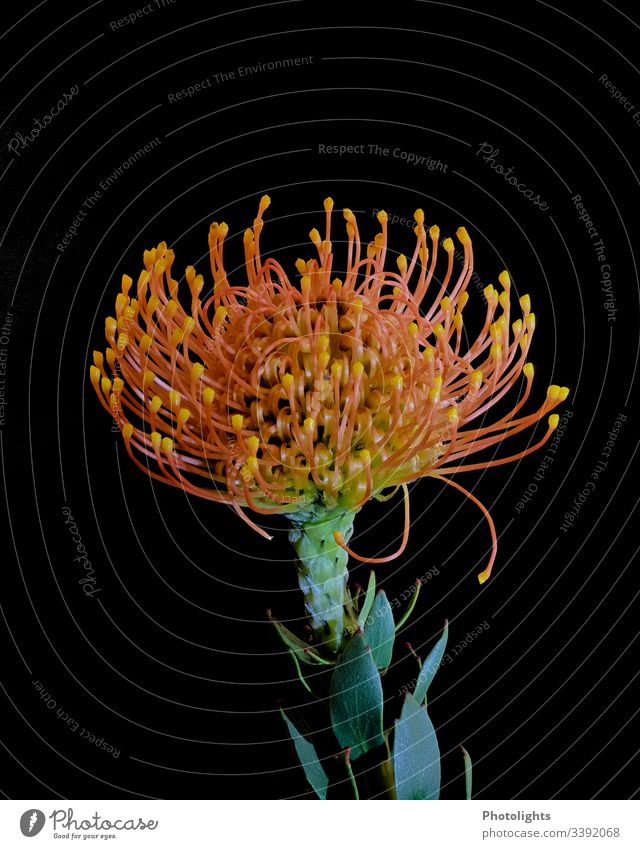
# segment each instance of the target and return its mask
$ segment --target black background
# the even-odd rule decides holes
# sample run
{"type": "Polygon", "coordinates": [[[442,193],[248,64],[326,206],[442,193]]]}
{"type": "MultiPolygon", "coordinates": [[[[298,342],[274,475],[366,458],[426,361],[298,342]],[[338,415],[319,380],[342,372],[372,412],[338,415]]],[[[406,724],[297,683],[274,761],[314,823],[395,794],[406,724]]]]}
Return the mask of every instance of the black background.
{"type": "MultiPolygon", "coordinates": [[[[494,576],[480,589],[475,577],[488,558],[488,530],[474,505],[430,478],[412,488],[412,532],[407,553],[377,573],[391,599],[433,568],[406,636],[423,656],[449,617],[451,657],[432,686],[431,709],[443,752],[443,798],[462,797],[460,742],[475,759],[474,792],[480,798],[629,798],[637,793],[637,489],[633,474],[637,426],[634,402],[638,346],[637,206],[640,85],[634,58],[640,23],[609,3],[554,5],[540,2],[451,4],[399,0],[376,13],[371,6],[293,1],[246,8],[176,1],[114,31],[110,23],[143,7],[134,3],[48,3],[4,11],[1,145],[3,319],[14,318],[0,345],[6,351],[5,408],[1,446],[9,526],[3,536],[0,792],[11,798],[280,798],[304,794],[306,786],[277,709],[304,701],[289,662],[264,614],[267,608],[299,630],[302,612],[284,520],[271,520],[272,543],[255,536],[230,510],[155,484],[132,467],[87,381],[91,350],[104,347],[103,327],[125,271],[137,279],[144,249],[165,240],[176,250],[178,270],[193,262],[206,276],[209,221],[226,220],[231,228],[224,254],[233,281],[241,279],[242,231],[251,224],[262,193],[272,197],[262,244],[292,270],[296,256],[311,256],[307,232],[323,222],[323,197],[357,210],[367,240],[377,231],[373,208],[409,218],[419,205],[447,236],[464,223],[474,240],[477,271],[484,286],[509,267],[518,294],[530,293],[536,314],[534,408],[550,383],[569,385],[572,393],[560,411],[572,413],[553,462],[524,508],[516,506],[535,478],[543,452],[519,463],[458,478],[490,507],[501,539],[494,576]],[[103,193],[63,252],[57,248],[87,198],[116,167],[157,135],[161,143],[103,193]],[[580,194],[606,247],[617,311],[609,322],[594,245],[571,199],[580,194]],[[619,415],[627,415],[606,467],[568,532],[561,530],[565,515],[586,485],[619,415]],[[62,509],[70,509],[95,570],[98,593],[86,598],[62,509]],[[76,84],[80,92],[18,157],[8,146],[76,84]],[[477,154],[483,142],[500,150],[496,158],[547,203],[546,210],[526,199],[477,154]],[[58,709],[121,752],[117,759],[74,733],[57,715],[58,709]],[[309,64],[239,76],[236,69],[296,57],[314,57],[309,64]],[[446,171],[410,165],[392,154],[395,149],[442,161],[446,171]],[[176,103],[168,96],[207,77],[212,86],[176,103]],[[322,154],[320,145],[364,144],[364,154],[322,154]],[[603,73],[635,107],[628,111],[602,83],[603,73]],[[41,700],[33,682],[41,681],[56,707],[41,700]],[[216,83],[214,75],[234,70],[237,78],[216,83]],[[369,144],[389,149],[388,156],[369,154],[369,144]]],[[[354,547],[370,554],[397,543],[402,525],[402,505],[368,505],[359,518],[354,547]]],[[[399,712],[398,690],[415,676],[415,664],[399,650],[387,680],[390,718],[399,712]]],[[[409,227],[391,227],[391,251],[407,253],[414,239],[409,227]]],[[[482,296],[474,290],[466,313],[481,316],[482,296]]],[[[367,566],[353,566],[353,580],[366,582],[367,566]]]]}

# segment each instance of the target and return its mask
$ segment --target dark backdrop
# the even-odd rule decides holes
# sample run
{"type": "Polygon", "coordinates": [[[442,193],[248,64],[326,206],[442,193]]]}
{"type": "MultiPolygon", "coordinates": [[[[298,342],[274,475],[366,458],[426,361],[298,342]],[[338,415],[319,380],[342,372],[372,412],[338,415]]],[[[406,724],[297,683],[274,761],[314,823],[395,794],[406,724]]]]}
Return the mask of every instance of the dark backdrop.
{"type": "MultiPolygon", "coordinates": [[[[475,760],[475,794],[482,798],[628,798],[637,791],[637,585],[636,391],[638,300],[636,256],[640,90],[632,47],[640,23],[608,2],[559,8],[544,2],[451,4],[399,0],[379,13],[364,5],[280,1],[244,9],[178,0],[164,4],[50,2],[5,12],[0,170],[2,186],[2,457],[9,524],[3,536],[0,792],[14,798],[58,797],[279,798],[304,793],[304,783],[277,709],[302,700],[292,669],[264,615],[267,608],[300,629],[302,608],[284,521],[277,520],[271,544],[256,536],[227,508],[186,498],[180,491],[154,484],[131,465],[88,383],[90,351],[103,347],[103,328],[124,271],[137,278],[143,249],[165,239],[177,252],[177,269],[193,262],[207,276],[206,237],[211,219],[228,221],[227,265],[234,270],[241,263],[241,237],[265,191],[272,197],[262,244],[292,270],[297,255],[311,256],[307,232],[323,222],[322,201],[328,195],[359,212],[366,239],[376,233],[375,208],[408,218],[419,205],[446,235],[464,223],[473,237],[479,287],[509,267],[518,293],[530,292],[536,313],[534,407],[550,382],[570,385],[563,435],[550,468],[539,470],[543,454],[460,480],[491,508],[501,541],[493,578],[480,589],[475,577],[488,558],[488,530],[475,506],[428,478],[412,489],[412,532],[407,554],[377,573],[390,598],[400,597],[418,576],[429,574],[408,638],[423,655],[450,618],[449,658],[432,687],[431,710],[443,751],[445,798],[461,797],[460,742],[475,760]],[[94,569],[93,596],[85,595],[64,508],[72,515],[94,569]],[[102,191],[99,185],[136,151],[158,137],[152,149],[102,191]],[[74,85],[78,91],[32,140],[23,141],[74,85]],[[322,151],[329,145],[360,146],[342,156],[322,151]],[[597,481],[591,477],[608,442],[612,443],[597,481]],[[523,191],[508,182],[498,165],[517,178],[523,191]],[[141,17],[120,26],[116,21],[141,10],[141,17]],[[205,82],[190,98],[175,94],[205,82]]],[[[402,504],[368,505],[356,530],[358,550],[374,552],[401,532],[402,504]]],[[[416,675],[414,663],[399,651],[389,674],[390,716],[399,711],[398,691],[416,675]]],[[[414,235],[399,222],[391,228],[392,250],[408,252],[414,235]]],[[[480,316],[482,296],[474,287],[467,313],[480,316]]],[[[353,580],[366,580],[367,566],[358,566],[353,580]]]]}

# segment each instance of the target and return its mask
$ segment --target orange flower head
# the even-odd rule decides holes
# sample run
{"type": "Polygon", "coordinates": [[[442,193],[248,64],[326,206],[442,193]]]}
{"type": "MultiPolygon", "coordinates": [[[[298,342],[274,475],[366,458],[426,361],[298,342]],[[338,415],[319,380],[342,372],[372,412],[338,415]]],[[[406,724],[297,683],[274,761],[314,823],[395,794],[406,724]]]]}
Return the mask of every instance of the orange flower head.
{"type": "MultiPolygon", "coordinates": [[[[568,396],[566,387],[550,386],[542,403],[530,413],[521,413],[532,391],[533,365],[527,360],[536,322],[527,295],[521,297],[514,317],[510,278],[506,271],[484,290],[486,313],[480,334],[468,345],[462,319],[474,266],[471,240],[464,226],[456,231],[464,256],[461,270],[454,276],[454,242],[435,227],[425,230],[423,210],[415,210],[415,247],[410,257],[401,255],[391,264],[387,249],[388,216],[378,212],[380,231],[368,245],[361,242],[355,215],[348,209],[343,210],[348,241],[344,271],[335,272],[331,232],[333,200],[326,199],[324,236],[315,228],[309,234],[317,256],[296,262],[299,279],[294,285],[275,258],[262,259],[263,215],[271,200],[264,196],[252,227],[243,234],[246,280],[242,286],[229,284],[222,259],[228,224],[212,223],[208,237],[214,289],[206,291],[204,277],[189,266],[180,282],[173,277],[174,253],[163,243],[144,253],[144,267],[132,297],[132,279],[125,274],[113,317],[106,318],[107,356],[95,352],[90,379],[103,405],[119,425],[131,460],[152,477],[214,501],[230,503],[252,527],[267,536],[243,511],[292,513],[309,510],[312,505],[356,511],[371,497],[385,498],[384,489],[407,484],[425,475],[435,475],[470,495],[447,476],[454,472],[476,470],[519,459],[542,445],[557,425],[559,416],[551,414],[543,437],[518,454],[461,465],[469,458],[536,424],[568,396]],[[487,423],[489,410],[518,385],[518,398],[509,412],[487,423]],[[435,275],[438,260],[444,251],[444,274],[435,275]]],[[[491,562],[479,578],[488,577],[491,562]]]]}

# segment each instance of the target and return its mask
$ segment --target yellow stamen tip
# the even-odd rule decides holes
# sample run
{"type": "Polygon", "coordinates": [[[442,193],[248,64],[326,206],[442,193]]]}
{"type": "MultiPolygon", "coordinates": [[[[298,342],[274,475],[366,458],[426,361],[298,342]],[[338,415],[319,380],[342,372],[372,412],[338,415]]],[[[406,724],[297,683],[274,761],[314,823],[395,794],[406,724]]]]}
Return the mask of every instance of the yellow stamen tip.
{"type": "Polygon", "coordinates": [[[524,312],[529,312],[531,304],[529,295],[525,293],[519,300],[520,305],[524,312]]]}
{"type": "Polygon", "coordinates": [[[384,222],[388,221],[388,215],[385,210],[380,210],[377,215],[377,217],[378,221],[382,224],[384,222]]]}
{"type": "Polygon", "coordinates": [[[227,314],[227,309],[223,306],[219,306],[215,311],[214,317],[214,321],[221,322],[226,318],[227,314]]]}
{"type": "Polygon", "coordinates": [[[344,217],[348,223],[353,221],[355,217],[351,209],[347,208],[344,208],[343,212],[344,217]]]}
{"type": "Polygon", "coordinates": [[[533,379],[534,374],[534,367],[532,363],[529,362],[524,365],[523,372],[525,376],[529,380],[533,379]]]}
{"type": "Polygon", "coordinates": [[[143,353],[147,351],[150,347],[152,342],[152,337],[145,333],[141,338],[139,344],[140,349],[143,353]]]}
{"type": "Polygon", "coordinates": [[[419,330],[418,326],[416,322],[410,322],[408,326],[408,332],[410,336],[415,337],[419,334],[419,330]]]}
{"type": "Polygon", "coordinates": [[[448,237],[443,240],[442,245],[443,249],[447,252],[450,252],[454,250],[454,245],[453,240],[449,237],[448,237]]]}
{"type": "Polygon", "coordinates": [[[252,436],[247,439],[247,445],[251,453],[255,456],[260,445],[260,439],[256,436],[252,436]]]}
{"type": "Polygon", "coordinates": [[[298,258],[295,263],[295,266],[298,272],[298,273],[303,274],[306,272],[306,261],[300,258],[298,258]]]}
{"type": "Polygon", "coordinates": [[[214,399],[215,395],[215,391],[210,387],[206,387],[203,392],[203,400],[206,406],[210,406],[214,399]]]}
{"type": "Polygon", "coordinates": [[[191,374],[193,378],[197,380],[200,379],[204,371],[204,366],[200,363],[194,363],[191,368],[191,374]]]}
{"type": "Polygon", "coordinates": [[[548,419],[548,424],[550,429],[555,430],[559,423],[559,418],[560,418],[558,414],[551,414],[548,419]]]}
{"type": "Polygon", "coordinates": [[[570,393],[570,389],[567,387],[561,387],[559,390],[558,396],[558,400],[561,401],[567,400],[566,399],[570,393]]]}
{"type": "Polygon", "coordinates": [[[160,397],[156,395],[151,400],[149,403],[149,406],[153,413],[157,413],[159,409],[160,409],[162,405],[162,401],[160,397]]]}
{"type": "Polygon", "coordinates": [[[318,228],[314,228],[309,232],[309,236],[311,240],[314,244],[319,243],[321,243],[321,238],[319,232],[317,229],[318,228]]]}
{"type": "Polygon", "coordinates": [[[100,369],[97,366],[93,365],[90,368],[90,377],[92,384],[96,385],[100,381],[101,375],[100,369]]]}
{"type": "Polygon", "coordinates": [[[466,245],[471,243],[471,240],[467,231],[465,227],[459,227],[456,232],[458,238],[462,244],[466,245]]]}
{"type": "Polygon", "coordinates": [[[167,455],[172,453],[174,445],[173,440],[167,436],[162,439],[162,448],[167,455]]]}
{"type": "Polygon", "coordinates": [[[122,277],[122,291],[124,295],[127,295],[131,287],[132,283],[132,279],[129,275],[123,274],[122,277]]]}
{"type": "Polygon", "coordinates": [[[331,367],[331,370],[332,376],[336,377],[340,377],[342,373],[342,364],[337,362],[334,362],[331,367]]]}
{"type": "Polygon", "coordinates": [[[440,228],[436,225],[432,225],[429,230],[429,235],[431,239],[436,240],[439,238],[440,234],[440,228]]]}
{"type": "Polygon", "coordinates": [[[331,197],[327,197],[324,201],[324,207],[325,211],[332,211],[334,205],[334,201],[331,197]]]}
{"type": "Polygon", "coordinates": [[[264,209],[268,208],[270,206],[271,202],[270,196],[265,194],[266,195],[263,195],[260,202],[260,206],[264,209]]]}
{"type": "Polygon", "coordinates": [[[285,390],[287,391],[293,387],[294,383],[294,376],[289,373],[285,373],[282,377],[282,384],[285,390]]]}
{"type": "Polygon", "coordinates": [[[234,414],[231,418],[231,422],[233,430],[237,432],[240,432],[243,426],[244,419],[241,414],[234,414]]]}
{"type": "Polygon", "coordinates": [[[402,273],[406,272],[408,265],[406,255],[400,254],[397,259],[397,264],[399,269],[402,273]]]}
{"type": "Polygon", "coordinates": [[[171,389],[168,394],[169,400],[171,407],[175,409],[179,409],[181,402],[181,396],[178,391],[171,389]]]}
{"type": "Polygon", "coordinates": [[[150,434],[152,445],[155,449],[159,447],[162,440],[161,434],[155,431],[150,434]]]}
{"type": "Polygon", "coordinates": [[[307,417],[304,421],[304,427],[305,429],[313,431],[315,428],[316,423],[314,419],[310,417],[307,417]]]}
{"type": "Polygon", "coordinates": [[[104,394],[106,395],[110,392],[111,388],[111,380],[106,377],[102,377],[101,382],[101,387],[104,394]]]}
{"type": "Polygon", "coordinates": [[[189,418],[191,414],[190,410],[185,408],[181,408],[178,414],[178,422],[183,425],[184,425],[189,418]]]}
{"type": "Polygon", "coordinates": [[[358,361],[353,364],[352,368],[352,372],[355,378],[360,378],[364,371],[364,366],[362,362],[358,361]]]}
{"type": "Polygon", "coordinates": [[[132,423],[127,422],[124,426],[122,430],[123,436],[126,442],[130,440],[134,430],[132,423]]]}
{"type": "Polygon", "coordinates": [[[505,270],[505,271],[501,272],[498,279],[501,284],[506,291],[510,286],[511,281],[509,273],[505,270]]]}
{"type": "Polygon", "coordinates": [[[120,393],[124,386],[124,382],[121,377],[116,377],[113,379],[112,388],[114,393],[120,393]]]}
{"type": "Polygon", "coordinates": [[[420,208],[418,208],[414,213],[414,218],[418,225],[423,225],[424,221],[424,211],[420,208]]]}
{"type": "Polygon", "coordinates": [[[459,417],[457,409],[454,407],[450,407],[447,411],[447,417],[450,423],[454,424],[458,421],[459,417]]]}

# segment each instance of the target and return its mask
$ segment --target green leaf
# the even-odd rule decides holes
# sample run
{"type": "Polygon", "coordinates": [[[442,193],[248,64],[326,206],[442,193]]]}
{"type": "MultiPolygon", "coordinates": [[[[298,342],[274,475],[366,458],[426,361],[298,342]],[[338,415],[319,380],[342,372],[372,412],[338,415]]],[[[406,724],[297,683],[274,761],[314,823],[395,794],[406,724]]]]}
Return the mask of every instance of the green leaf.
{"type": "Polygon", "coordinates": [[[414,609],[419,595],[422,584],[421,579],[416,579],[414,594],[410,602],[403,615],[396,625],[395,628],[396,632],[406,623],[414,609]]]}
{"type": "Polygon", "coordinates": [[[393,755],[393,762],[397,800],[435,800],[439,799],[441,773],[439,749],[434,728],[425,708],[421,707],[411,694],[407,693],[400,718],[395,724],[393,755]]]}
{"type": "Polygon", "coordinates": [[[315,665],[320,664],[331,665],[331,662],[323,659],[313,652],[312,648],[269,614],[270,620],[275,627],[280,637],[285,644],[295,655],[298,660],[308,664],[315,665]]]}
{"type": "Polygon", "coordinates": [[[332,675],[330,693],[330,712],[333,730],[342,748],[351,748],[350,757],[352,761],[372,748],[384,744],[382,724],[383,700],[382,686],[379,673],[373,660],[371,650],[366,646],[362,635],[358,634],[352,638],[344,652],[339,659],[332,675]]]}
{"type": "Polygon", "coordinates": [[[364,628],[365,623],[374,603],[376,582],[375,573],[371,570],[367,588],[362,608],[358,616],[358,620],[361,628],[364,628]]]}
{"type": "Polygon", "coordinates": [[[448,621],[445,620],[443,634],[431,651],[422,666],[419,674],[414,692],[414,698],[419,705],[425,700],[428,689],[441,663],[447,643],[448,633],[448,621]]]}
{"type": "Polygon", "coordinates": [[[294,743],[295,749],[308,781],[315,792],[321,800],[326,800],[327,796],[328,782],[328,777],[317,756],[315,748],[296,728],[281,708],[280,712],[287,725],[291,737],[294,743]]]}
{"type": "Polygon", "coordinates": [[[471,800],[472,792],[472,761],[470,756],[464,747],[461,746],[464,760],[465,778],[465,796],[466,800],[471,800]]]}
{"type": "Polygon", "coordinates": [[[389,666],[392,656],[393,645],[395,636],[395,625],[392,611],[385,592],[381,590],[376,596],[375,601],[366,622],[364,633],[364,642],[371,647],[373,659],[379,669],[383,669],[389,666]]]}

